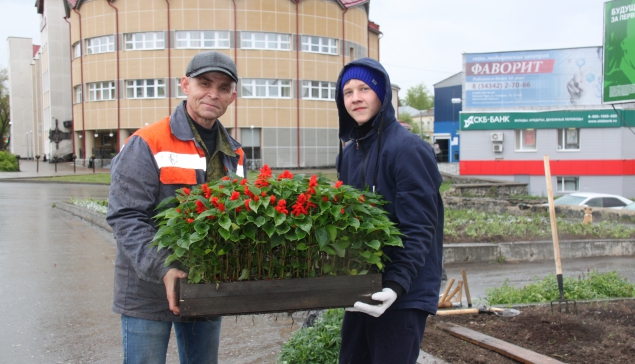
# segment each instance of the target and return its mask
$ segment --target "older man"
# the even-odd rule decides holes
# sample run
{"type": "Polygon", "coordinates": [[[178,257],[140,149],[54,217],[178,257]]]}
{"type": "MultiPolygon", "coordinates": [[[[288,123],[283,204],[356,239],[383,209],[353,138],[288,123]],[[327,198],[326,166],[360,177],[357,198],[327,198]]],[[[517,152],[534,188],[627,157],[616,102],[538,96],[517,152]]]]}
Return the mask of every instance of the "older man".
{"type": "Polygon", "coordinates": [[[198,53],[191,61],[181,82],[181,88],[188,98],[177,106],[172,115],[139,130],[127,139],[119,154],[113,159],[107,221],[112,226],[117,243],[113,311],[121,315],[124,363],[164,363],[172,325],[175,331],[181,363],[217,363],[221,323],[221,317],[208,317],[191,320],[179,316],[178,298],[174,290],[176,280],[188,276],[177,264],[163,265],[170,252],[149,246],[157,229],[153,219],[157,205],[164,199],[175,195],[177,189],[221,178],[230,171],[243,176],[244,154],[239,143],[232,138],[218,120],[236,98],[237,69],[231,58],[219,52],[198,53]]]}

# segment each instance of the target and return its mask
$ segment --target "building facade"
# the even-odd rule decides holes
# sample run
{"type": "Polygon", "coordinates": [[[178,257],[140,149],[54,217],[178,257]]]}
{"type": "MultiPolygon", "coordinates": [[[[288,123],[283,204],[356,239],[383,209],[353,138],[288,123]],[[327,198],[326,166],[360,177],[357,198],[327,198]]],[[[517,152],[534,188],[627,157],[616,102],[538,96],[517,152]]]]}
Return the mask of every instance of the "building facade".
{"type": "Polygon", "coordinates": [[[222,123],[243,146],[249,165],[255,168],[263,164],[276,168],[293,168],[333,166],[338,149],[338,116],[334,100],[336,79],[343,65],[352,60],[364,57],[379,58],[379,26],[368,20],[369,1],[317,0],[294,1],[288,0],[117,0],[78,1],[67,2],[67,14],[70,30],[70,65],[72,82],[72,135],[75,152],[81,161],[93,156],[106,164],[117,152],[126,138],[140,128],[168,116],[185,97],[180,88],[180,81],[191,58],[197,53],[210,50],[221,51],[235,60],[240,80],[237,86],[238,98],[221,119],[222,123]]]}
{"type": "Polygon", "coordinates": [[[579,48],[478,54],[464,54],[463,94],[463,111],[460,116],[461,147],[463,154],[460,163],[460,175],[528,183],[530,194],[547,196],[544,157],[548,156],[554,195],[560,195],[580,191],[618,194],[630,198],[635,197],[635,108],[633,104],[601,105],[602,79],[602,47],[579,48]]]}
{"type": "Polygon", "coordinates": [[[440,162],[458,162],[460,158],[460,142],[459,115],[462,109],[463,72],[461,72],[434,84],[434,129],[433,142],[439,144],[441,151],[440,162]]]}

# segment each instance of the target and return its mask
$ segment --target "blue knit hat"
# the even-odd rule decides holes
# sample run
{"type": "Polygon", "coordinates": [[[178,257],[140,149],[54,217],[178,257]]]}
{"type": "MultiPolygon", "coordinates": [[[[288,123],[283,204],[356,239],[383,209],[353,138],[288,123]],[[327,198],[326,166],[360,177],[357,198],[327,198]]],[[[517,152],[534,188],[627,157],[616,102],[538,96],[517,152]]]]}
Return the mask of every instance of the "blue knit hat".
{"type": "Polygon", "coordinates": [[[362,81],[368,85],[377,95],[380,101],[383,103],[386,92],[385,77],[380,71],[360,65],[352,65],[343,73],[341,81],[341,92],[347,82],[352,79],[357,79],[362,81]]]}

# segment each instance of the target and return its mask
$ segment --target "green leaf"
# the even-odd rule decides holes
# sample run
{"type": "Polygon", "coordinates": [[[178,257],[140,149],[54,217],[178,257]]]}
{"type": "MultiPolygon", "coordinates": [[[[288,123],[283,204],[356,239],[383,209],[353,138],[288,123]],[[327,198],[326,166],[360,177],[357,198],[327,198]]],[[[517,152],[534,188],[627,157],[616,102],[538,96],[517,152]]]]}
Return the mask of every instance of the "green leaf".
{"type": "Polygon", "coordinates": [[[287,217],[288,216],[283,213],[281,213],[276,211],[275,213],[274,220],[276,226],[278,226],[284,222],[286,221],[287,217]]]}
{"type": "Polygon", "coordinates": [[[263,231],[271,238],[274,233],[276,229],[274,225],[272,224],[264,224],[262,227],[263,231]]]}
{"type": "Polygon", "coordinates": [[[373,240],[369,242],[366,242],[366,245],[375,250],[379,250],[381,245],[381,243],[377,240],[373,240]]]}
{"type": "Polygon", "coordinates": [[[336,251],[329,246],[328,245],[321,248],[321,251],[323,251],[330,255],[337,255],[336,251]]]}
{"type": "Polygon", "coordinates": [[[377,256],[373,254],[372,254],[367,258],[366,259],[367,263],[371,264],[375,264],[380,262],[381,261],[380,257],[377,256]]]}
{"type": "Polygon", "coordinates": [[[332,269],[332,265],[328,263],[325,263],[323,267],[323,271],[325,274],[330,272],[332,269]]]}
{"type": "Polygon", "coordinates": [[[336,253],[339,257],[343,258],[345,255],[346,250],[341,248],[336,244],[335,243],[327,245],[332,248],[336,253]]]}
{"type": "Polygon", "coordinates": [[[219,220],[219,225],[225,229],[228,230],[230,229],[232,223],[227,214],[223,214],[221,218],[219,220]]]}
{"type": "Polygon", "coordinates": [[[295,224],[301,229],[308,233],[312,232],[311,231],[311,227],[313,226],[313,220],[305,216],[301,219],[297,219],[295,220],[295,224]]]}
{"type": "Polygon", "coordinates": [[[261,227],[264,223],[265,225],[266,219],[262,216],[258,216],[256,220],[254,222],[257,227],[261,227]]]}
{"type": "Polygon", "coordinates": [[[226,229],[222,228],[220,228],[217,230],[222,237],[223,239],[227,240],[230,236],[230,231],[226,229]]]}
{"type": "Polygon", "coordinates": [[[247,225],[243,225],[243,229],[242,230],[245,236],[249,237],[252,240],[256,240],[257,227],[252,224],[245,224],[247,225]]]}
{"type": "Polygon", "coordinates": [[[166,267],[170,265],[173,262],[177,260],[178,260],[179,257],[175,254],[174,253],[170,255],[166,258],[165,265],[166,267]]]}
{"type": "Polygon", "coordinates": [[[348,219],[348,224],[356,229],[359,228],[360,224],[359,220],[353,217],[352,217],[348,219]]]}
{"type": "Polygon", "coordinates": [[[178,201],[176,198],[177,197],[171,196],[173,197],[168,197],[164,199],[159,203],[155,209],[155,211],[161,209],[167,205],[171,204],[175,204],[179,202],[178,201]]]}
{"type": "Polygon", "coordinates": [[[178,239],[176,243],[178,247],[184,248],[185,249],[189,248],[190,240],[188,239],[178,239]]]}
{"type": "Polygon", "coordinates": [[[298,227],[295,229],[296,239],[294,240],[298,240],[303,239],[307,236],[307,232],[306,232],[298,227]]]}
{"type": "Polygon", "coordinates": [[[175,253],[177,257],[181,258],[187,251],[187,250],[181,247],[177,247],[175,250],[175,253]]]}
{"type": "Polygon", "coordinates": [[[328,230],[324,228],[318,228],[315,233],[316,238],[319,245],[321,247],[325,246],[330,240],[330,236],[328,230]]]}
{"type": "Polygon", "coordinates": [[[243,268],[241,274],[241,275],[238,279],[239,281],[249,279],[249,270],[247,268],[243,268]]]}
{"type": "Polygon", "coordinates": [[[284,224],[282,225],[276,226],[276,233],[280,234],[281,235],[285,234],[290,230],[290,226],[286,224],[284,224]]]}
{"type": "Polygon", "coordinates": [[[332,225],[325,226],[328,231],[330,235],[330,240],[331,242],[336,240],[338,231],[338,229],[336,226],[332,225]]]}
{"type": "Polygon", "coordinates": [[[297,251],[298,250],[303,251],[308,249],[308,247],[305,243],[301,243],[296,246],[297,251]]]}
{"type": "Polygon", "coordinates": [[[285,239],[284,235],[274,235],[271,239],[271,247],[274,248],[284,243],[285,239]]]}
{"type": "Polygon", "coordinates": [[[189,238],[189,243],[191,244],[201,240],[205,237],[201,235],[197,232],[195,232],[191,234],[189,238]]]}

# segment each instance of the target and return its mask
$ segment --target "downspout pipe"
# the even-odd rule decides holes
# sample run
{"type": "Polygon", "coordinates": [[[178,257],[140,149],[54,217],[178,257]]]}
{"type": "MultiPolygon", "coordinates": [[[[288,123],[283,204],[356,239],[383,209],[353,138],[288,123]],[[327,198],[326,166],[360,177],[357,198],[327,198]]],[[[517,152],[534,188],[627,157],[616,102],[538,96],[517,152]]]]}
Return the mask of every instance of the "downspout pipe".
{"type": "Polygon", "coordinates": [[[345,65],[346,47],[345,25],[345,14],[347,13],[348,9],[347,7],[343,12],[342,15],[342,44],[341,48],[342,50],[342,67],[346,66],[345,65]]]}
{"type": "Polygon", "coordinates": [[[80,75],[82,95],[81,105],[82,113],[82,148],[84,152],[84,159],[87,159],[88,155],[86,148],[86,143],[85,120],[85,109],[84,105],[86,96],[84,88],[84,81],[83,77],[84,73],[83,66],[83,58],[85,50],[84,48],[82,32],[82,22],[81,15],[74,7],[73,10],[79,17],[79,38],[81,54],[80,55],[80,75]]]}
{"type": "MultiPolygon", "coordinates": [[[[168,107],[169,105],[168,115],[171,115],[172,111],[171,100],[172,102],[171,84],[172,86],[171,67],[171,50],[170,17],[170,5],[169,0],[166,0],[167,6],[167,41],[168,63],[168,107]]],[[[178,88],[181,82],[177,86],[178,88]]]]}
{"type": "Polygon", "coordinates": [[[70,50],[70,60],[71,58],[70,67],[71,90],[71,125],[72,145],[73,154],[75,154],[75,143],[74,132],[75,128],[74,121],[74,115],[73,98],[74,94],[73,85],[73,69],[72,64],[73,56],[72,41],[71,28],[71,24],[65,16],[64,19],[68,24],[69,28],[69,44],[71,45],[70,50]]]}
{"type": "Polygon", "coordinates": [[[297,165],[298,169],[301,165],[300,142],[300,100],[302,89],[301,91],[300,74],[300,51],[301,47],[300,43],[299,24],[299,4],[300,0],[297,0],[296,3],[296,74],[297,72],[296,79],[296,99],[297,121],[297,165]]]}
{"type": "Polygon", "coordinates": [[[110,0],[106,0],[109,6],[115,10],[116,20],[116,44],[115,42],[116,50],[116,69],[117,77],[116,84],[117,106],[117,139],[115,152],[120,150],[120,128],[121,112],[120,101],[121,97],[120,88],[120,55],[119,32],[118,9],[112,5],[110,0]]]}
{"type": "MultiPolygon", "coordinates": [[[[235,0],[232,0],[234,13],[234,63],[238,69],[237,60],[237,42],[236,37],[237,39],[237,9],[236,5],[235,0]]],[[[235,118],[234,123],[234,138],[238,140],[238,98],[236,98],[234,102],[234,114],[235,118]]],[[[238,87],[238,85],[235,86],[238,87]]]]}

